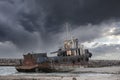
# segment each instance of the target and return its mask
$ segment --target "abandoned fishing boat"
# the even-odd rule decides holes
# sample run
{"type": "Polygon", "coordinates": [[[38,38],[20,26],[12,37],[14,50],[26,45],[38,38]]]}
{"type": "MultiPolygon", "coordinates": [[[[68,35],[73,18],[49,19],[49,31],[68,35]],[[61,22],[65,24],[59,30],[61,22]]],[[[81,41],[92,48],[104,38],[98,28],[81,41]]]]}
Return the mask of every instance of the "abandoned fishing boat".
{"type": "Polygon", "coordinates": [[[16,70],[20,72],[42,72],[40,71],[47,72],[63,71],[69,71],[73,70],[77,67],[78,68],[82,66],[84,66],[82,67],[86,66],[89,60],[89,59],[92,55],[92,53],[90,53],[88,49],[84,49],[84,46],[83,45],[79,45],[78,43],[78,39],[73,39],[75,38],[68,40],[63,41],[65,42],[64,43],[63,47],[54,52],[51,52],[51,54],[56,54],[58,55],[53,57],[49,57],[48,58],[47,53],[29,53],[25,55],[23,55],[24,57],[23,62],[22,60],[21,65],[17,66],[16,65],[16,70]]]}

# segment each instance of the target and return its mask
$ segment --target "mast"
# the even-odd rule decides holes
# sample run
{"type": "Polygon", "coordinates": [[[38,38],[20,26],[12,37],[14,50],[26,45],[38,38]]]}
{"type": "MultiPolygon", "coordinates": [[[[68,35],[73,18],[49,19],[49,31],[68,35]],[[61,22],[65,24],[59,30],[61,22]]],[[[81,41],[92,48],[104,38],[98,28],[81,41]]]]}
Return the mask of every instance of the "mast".
{"type": "Polygon", "coordinates": [[[65,24],[66,30],[66,40],[72,39],[71,34],[71,30],[68,23],[65,24]]]}
{"type": "Polygon", "coordinates": [[[70,39],[69,38],[68,26],[68,23],[65,24],[66,30],[66,40],[70,39]]]}

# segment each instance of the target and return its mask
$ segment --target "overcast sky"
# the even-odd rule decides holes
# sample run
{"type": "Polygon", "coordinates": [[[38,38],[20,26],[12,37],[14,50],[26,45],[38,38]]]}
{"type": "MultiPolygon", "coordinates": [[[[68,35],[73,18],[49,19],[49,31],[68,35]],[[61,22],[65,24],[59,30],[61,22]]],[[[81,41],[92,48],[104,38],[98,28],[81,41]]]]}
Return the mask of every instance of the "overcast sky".
{"type": "Polygon", "coordinates": [[[65,24],[69,24],[70,31],[72,36],[78,38],[80,43],[85,45],[85,47],[90,49],[90,50],[93,54],[93,59],[120,59],[120,0],[0,0],[0,57],[7,57],[5,58],[12,57],[22,57],[22,55],[28,52],[48,52],[56,51],[63,43],[66,37],[66,33],[65,24]]]}

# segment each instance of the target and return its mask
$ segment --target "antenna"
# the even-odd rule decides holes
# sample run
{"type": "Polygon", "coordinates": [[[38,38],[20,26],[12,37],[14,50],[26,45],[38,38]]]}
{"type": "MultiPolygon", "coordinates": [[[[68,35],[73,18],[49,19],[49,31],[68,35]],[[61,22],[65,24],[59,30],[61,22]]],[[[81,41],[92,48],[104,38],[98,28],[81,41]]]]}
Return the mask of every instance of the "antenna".
{"type": "Polygon", "coordinates": [[[71,26],[69,28],[69,32],[70,38],[72,41],[72,37],[71,26]]]}
{"type": "Polygon", "coordinates": [[[70,34],[71,30],[68,23],[65,24],[66,30],[66,40],[72,39],[71,38],[71,32],[70,34]]]}
{"type": "Polygon", "coordinates": [[[69,36],[68,29],[68,23],[65,24],[66,30],[66,40],[68,40],[68,34],[69,36]]]}

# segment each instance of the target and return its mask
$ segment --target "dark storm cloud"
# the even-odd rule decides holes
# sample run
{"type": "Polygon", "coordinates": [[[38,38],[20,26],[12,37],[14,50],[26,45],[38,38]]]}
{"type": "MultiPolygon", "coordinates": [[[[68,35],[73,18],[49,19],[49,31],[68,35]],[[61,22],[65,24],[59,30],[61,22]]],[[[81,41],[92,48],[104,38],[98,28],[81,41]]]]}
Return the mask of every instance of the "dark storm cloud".
{"type": "MultiPolygon", "coordinates": [[[[98,28],[97,24],[99,24],[110,19],[119,19],[120,15],[119,16],[120,12],[120,1],[118,0],[1,0],[0,3],[0,41],[9,41],[11,42],[21,49],[23,49],[30,48],[30,49],[38,47],[39,45],[43,45],[38,48],[41,48],[47,46],[52,46],[49,44],[56,43],[61,39],[60,35],[64,35],[64,25],[65,23],[69,23],[71,26],[71,30],[75,33],[75,32],[80,33],[82,37],[80,37],[81,41],[85,41],[94,39],[99,37],[101,34],[103,27],[98,28]],[[88,25],[88,26],[82,26],[80,25],[88,25]],[[92,28],[92,25],[97,25],[93,27],[92,28]],[[90,27],[88,24],[90,23],[91,25],[90,27]],[[85,33],[86,30],[88,30],[89,31],[85,33]],[[83,32],[84,34],[81,33],[83,32]]],[[[76,34],[75,34],[78,37],[80,36],[76,34]]]]}
{"type": "Polygon", "coordinates": [[[63,26],[64,28],[63,24],[66,23],[66,22],[71,24],[72,29],[74,29],[76,24],[77,26],[84,25],[85,25],[89,23],[94,24],[100,23],[107,20],[112,19],[118,19],[119,17],[119,12],[120,14],[119,7],[120,7],[119,5],[120,1],[116,0],[117,1],[112,0],[106,1],[108,0],[90,0],[92,1],[86,0],[50,0],[52,1],[46,0],[35,0],[34,4],[37,4],[33,6],[31,12],[29,13],[23,13],[21,16],[23,17],[19,19],[22,25],[23,25],[26,30],[31,31],[37,31],[41,32],[42,36],[42,38],[48,42],[47,40],[52,36],[57,33],[62,32],[63,26]],[[26,21],[22,18],[24,18],[28,21],[26,21]]]}
{"type": "Polygon", "coordinates": [[[44,24],[48,27],[49,26],[54,27],[52,26],[56,27],[56,25],[59,25],[63,23],[68,22],[74,25],[78,25],[92,23],[92,24],[99,23],[102,21],[107,20],[111,18],[119,18],[120,8],[119,9],[120,5],[119,6],[120,1],[119,0],[113,1],[115,0],[108,0],[110,1],[106,0],[52,0],[50,3],[49,0],[43,0],[45,1],[41,1],[45,4],[42,6],[44,6],[48,9],[48,13],[49,13],[47,16],[46,20],[46,24],[44,24]]]}
{"type": "MultiPolygon", "coordinates": [[[[24,3],[20,0],[21,1],[16,0],[18,1],[14,0],[11,0],[9,1],[0,1],[0,12],[1,10],[0,15],[0,41],[4,42],[5,41],[10,41],[14,44],[19,48],[24,50],[28,50],[33,49],[34,51],[34,48],[38,47],[38,43],[40,41],[42,40],[40,39],[39,38],[41,37],[38,35],[41,35],[37,32],[30,32],[27,30],[26,30],[24,26],[26,25],[22,25],[19,23],[21,23],[20,19],[21,19],[20,17],[22,13],[26,13],[31,11],[31,8],[30,11],[28,7],[27,9],[27,3],[24,3]],[[11,3],[10,1],[14,1],[11,3]],[[39,40],[38,42],[38,40],[39,39],[39,40]]],[[[25,19],[24,17],[23,20],[25,19]]]]}
{"type": "Polygon", "coordinates": [[[119,19],[119,15],[120,11],[119,9],[120,5],[119,6],[120,1],[119,0],[113,1],[115,0],[90,0],[92,1],[86,0],[50,0],[52,1],[46,0],[35,0],[34,4],[37,4],[35,5],[34,6],[34,11],[30,13],[25,14],[27,13],[22,14],[22,18],[23,17],[27,19],[29,21],[24,21],[23,18],[20,21],[25,28],[26,30],[31,31],[36,31],[36,30],[40,31],[44,40],[48,40],[52,35],[62,31],[63,27],[63,24],[66,23],[66,22],[71,24],[72,29],[74,29],[76,24],[77,26],[84,25],[85,25],[89,23],[94,24],[98,24],[104,21],[106,21],[110,19],[119,19]],[[41,20],[42,22],[42,27],[41,24],[41,20]],[[46,35],[43,34],[48,34],[48,36],[46,35]],[[42,17],[43,15],[45,17],[42,17]],[[35,12],[37,13],[32,13],[35,12]],[[42,11],[42,16],[41,14],[42,11]],[[41,19],[42,18],[42,21],[41,19]],[[30,24],[31,23],[33,24],[30,24]]]}
{"type": "MultiPolygon", "coordinates": [[[[116,0],[117,1],[112,0],[106,1],[108,0],[90,0],[92,1],[86,0],[50,0],[52,1],[46,0],[34,0],[34,3],[32,9],[30,13],[25,13],[21,15],[27,19],[28,19],[28,22],[31,22],[35,24],[36,25],[38,25],[38,23],[36,23],[39,19],[41,13],[42,13],[47,17],[43,17],[45,18],[44,24],[45,22],[44,26],[46,30],[46,32],[49,31],[58,30],[59,25],[61,25],[67,22],[74,25],[78,25],[92,23],[92,24],[99,23],[102,21],[107,20],[113,18],[119,18],[119,13],[120,13],[119,9],[120,5],[119,6],[120,1],[116,0]],[[42,11],[41,9],[42,7],[42,11]],[[37,5],[34,5],[35,4],[37,5]]],[[[25,28],[27,29],[31,31],[32,29],[30,26],[30,30],[29,28],[25,28]]],[[[28,6],[28,10],[30,8],[32,7],[28,6]]],[[[35,30],[34,27],[33,30],[35,30]]],[[[28,26],[23,26],[26,27],[28,26]]],[[[29,2],[29,4],[31,0],[30,1],[29,2]]],[[[32,6],[32,3],[31,4],[32,6]]]]}

